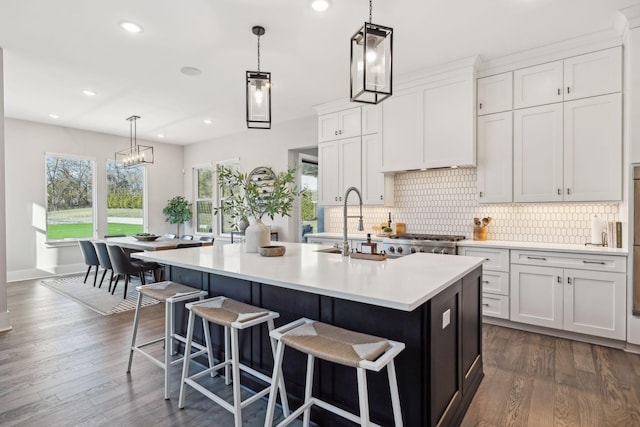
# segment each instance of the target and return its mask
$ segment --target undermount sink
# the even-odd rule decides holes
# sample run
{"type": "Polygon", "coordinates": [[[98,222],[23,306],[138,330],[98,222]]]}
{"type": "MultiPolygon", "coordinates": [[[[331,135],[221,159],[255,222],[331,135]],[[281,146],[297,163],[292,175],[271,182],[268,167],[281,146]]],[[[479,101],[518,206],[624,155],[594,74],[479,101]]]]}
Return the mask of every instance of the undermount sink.
{"type": "Polygon", "coordinates": [[[330,248],[315,250],[314,252],[328,253],[335,254],[340,254],[342,253],[341,249],[332,247],[330,248]]]}

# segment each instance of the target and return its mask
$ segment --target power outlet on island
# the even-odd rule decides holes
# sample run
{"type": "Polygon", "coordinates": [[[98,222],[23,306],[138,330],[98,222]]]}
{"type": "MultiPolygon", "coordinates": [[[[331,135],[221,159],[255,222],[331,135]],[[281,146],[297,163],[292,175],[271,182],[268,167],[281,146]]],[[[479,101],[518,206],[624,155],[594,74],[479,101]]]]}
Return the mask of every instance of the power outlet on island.
{"type": "Polygon", "coordinates": [[[450,323],[450,319],[451,311],[452,310],[448,309],[443,313],[442,318],[442,329],[445,329],[450,323]]]}

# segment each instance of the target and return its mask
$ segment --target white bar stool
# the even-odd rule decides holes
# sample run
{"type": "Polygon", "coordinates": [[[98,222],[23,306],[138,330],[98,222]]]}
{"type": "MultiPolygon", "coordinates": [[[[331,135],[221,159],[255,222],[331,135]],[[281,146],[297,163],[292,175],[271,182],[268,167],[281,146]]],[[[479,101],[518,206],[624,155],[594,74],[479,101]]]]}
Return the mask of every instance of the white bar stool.
{"type": "MultiPolygon", "coordinates": [[[[279,317],[279,313],[270,311],[221,296],[205,300],[190,303],[185,306],[189,311],[189,317],[185,355],[178,408],[184,408],[186,391],[186,385],[190,386],[232,413],[233,413],[236,427],[242,427],[242,409],[265,396],[271,391],[275,405],[276,395],[279,389],[283,410],[285,417],[289,414],[287,397],[283,380],[281,375],[269,377],[241,363],[239,355],[238,331],[266,323],[270,333],[274,328],[274,319],[279,317]],[[225,360],[193,375],[189,376],[190,347],[192,343],[192,339],[196,314],[202,319],[206,336],[210,322],[224,327],[225,360]],[[229,385],[233,378],[233,405],[214,393],[196,381],[205,375],[214,373],[223,368],[225,369],[225,384],[229,385]],[[240,391],[241,381],[240,370],[246,372],[270,385],[242,402],[240,391]],[[232,374],[228,375],[231,367],[232,374]],[[277,381],[272,380],[277,377],[277,381]]],[[[211,361],[212,350],[210,340],[207,340],[208,353],[211,361]]],[[[270,339],[272,351],[275,358],[275,341],[270,339]]]]}
{"type": "MultiPolygon", "coordinates": [[[[305,318],[303,318],[271,331],[271,337],[278,341],[273,376],[282,377],[282,363],[285,346],[289,346],[308,355],[304,404],[284,419],[277,427],[286,426],[304,413],[303,426],[308,427],[310,422],[310,408],[316,405],[362,426],[378,426],[370,421],[366,374],[366,370],[379,371],[386,366],[388,373],[395,427],[403,426],[394,359],[405,347],[404,343],[388,340],[374,336],[351,331],[305,318]],[[356,368],[357,374],[360,417],[312,396],[314,361],[315,357],[331,362],[356,368]]],[[[275,388],[272,384],[264,427],[271,427],[273,420],[275,401],[275,388]]]]}
{"type": "MultiPolygon", "coordinates": [[[[163,369],[165,373],[164,390],[164,398],[169,400],[169,389],[170,367],[182,363],[184,357],[171,361],[171,357],[176,353],[174,349],[174,340],[186,343],[185,337],[175,333],[174,316],[174,303],[202,299],[207,296],[207,292],[202,290],[171,281],[164,281],[137,287],[138,297],[135,313],[127,373],[131,372],[133,356],[134,352],[138,352],[157,366],[163,369]],[[143,295],[165,303],[165,336],[137,345],[136,341],[140,310],[142,303],[143,295]],[[156,343],[164,340],[164,361],[159,360],[142,348],[156,343]]],[[[194,342],[194,347],[200,350],[192,356],[197,356],[206,352],[206,347],[194,342]]],[[[213,361],[210,357],[209,362],[213,366],[213,361]]],[[[204,336],[209,339],[208,333],[204,336]]]]}

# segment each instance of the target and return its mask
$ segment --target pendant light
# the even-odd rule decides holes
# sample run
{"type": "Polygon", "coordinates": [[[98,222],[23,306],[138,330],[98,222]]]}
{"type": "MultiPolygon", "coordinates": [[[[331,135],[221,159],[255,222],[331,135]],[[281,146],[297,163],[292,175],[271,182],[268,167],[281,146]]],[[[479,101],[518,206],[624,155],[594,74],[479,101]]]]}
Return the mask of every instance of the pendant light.
{"type": "Polygon", "coordinates": [[[124,150],[118,151],[115,154],[115,159],[116,163],[126,166],[133,166],[143,164],[154,164],[154,158],[153,147],[137,144],[137,128],[136,121],[141,118],[136,115],[126,118],[130,123],[130,147],[124,150]]]}
{"type": "Polygon", "coordinates": [[[246,119],[248,128],[263,129],[271,129],[271,72],[260,71],[260,37],[265,34],[265,29],[261,26],[253,26],[252,33],[258,37],[257,47],[258,71],[246,71],[246,119]]]}
{"type": "Polygon", "coordinates": [[[372,0],[369,0],[369,22],[364,24],[351,38],[351,46],[350,67],[351,71],[350,82],[350,97],[351,101],[373,104],[377,104],[392,95],[392,60],[393,28],[372,24],[372,0]]]}

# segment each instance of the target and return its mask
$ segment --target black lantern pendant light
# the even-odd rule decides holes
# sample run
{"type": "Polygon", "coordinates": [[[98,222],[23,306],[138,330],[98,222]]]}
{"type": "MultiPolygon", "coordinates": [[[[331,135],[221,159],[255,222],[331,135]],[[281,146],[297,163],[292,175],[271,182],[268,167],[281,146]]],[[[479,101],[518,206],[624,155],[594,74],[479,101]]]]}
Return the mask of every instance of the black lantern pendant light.
{"type": "Polygon", "coordinates": [[[376,104],[392,95],[392,52],[393,28],[372,24],[372,0],[369,0],[369,22],[364,24],[351,38],[351,62],[350,97],[351,101],[376,104]]]}
{"type": "Polygon", "coordinates": [[[258,67],[258,71],[246,71],[246,119],[248,128],[263,129],[270,129],[271,125],[271,72],[260,71],[260,37],[265,34],[265,29],[261,26],[253,26],[252,31],[258,38],[257,49],[258,67]]]}
{"type": "Polygon", "coordinates": [[[154,158],[153,147],[137,144],[137,128],[136,121],[141,118],[136,115],[126,118],[130,123],[130,147],[124,150],[118,151],[115,154],[115,163],[127,166],[133,166],[143,164],[154,164],[154,158]]]}

